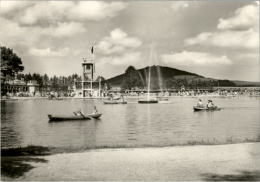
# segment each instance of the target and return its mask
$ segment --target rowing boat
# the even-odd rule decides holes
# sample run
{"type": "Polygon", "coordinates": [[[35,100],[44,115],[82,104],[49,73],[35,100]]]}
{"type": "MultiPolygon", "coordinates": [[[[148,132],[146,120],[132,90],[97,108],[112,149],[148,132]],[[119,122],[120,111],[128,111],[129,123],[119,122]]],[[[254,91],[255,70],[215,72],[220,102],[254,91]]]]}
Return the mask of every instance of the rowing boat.
{"type": "Polygon", "coordinates": [[[127,101],[119,100],[108,100],[104,101],[104,104],[127,104],[127,101]]]}
{"type": "Polygon", "coordinates": [[[168,104],[172,102],[168,100],[159,100],[159,102],[158,100],[159,104],[168,104]]]}
{"type": "Polygon", "coordinates": [[[160,99],[159,97],[158,103],[161,104],[168,104],[172,102],[166,97],[165,98],[161,97],[160,99]]]}
{"type": "Polygon", "coordinates": [[[215,111],[222,110],[216,106],[214,107],[209,108],[205,107],[199,107],[195,106],[193,107],[194,111],[215,111]]]}
{"type": "Polygon", "coordinates": [[[64,121],[79,120],[89,120],[95,118],[93,119],[97,119],[100,118],[102,114],[100,113],[96,114],[89,114],[85,115],[81,114],[83,115],[79,115],[63,116],[54,116],[50,114],[48,116],[50,122],[60,121],[64,121]]]}
{"type": "Polygon", "coordinates": [[[139,100],[138,103],[141,104],[154,104],[158,103],[158,100],[139,100]]]}

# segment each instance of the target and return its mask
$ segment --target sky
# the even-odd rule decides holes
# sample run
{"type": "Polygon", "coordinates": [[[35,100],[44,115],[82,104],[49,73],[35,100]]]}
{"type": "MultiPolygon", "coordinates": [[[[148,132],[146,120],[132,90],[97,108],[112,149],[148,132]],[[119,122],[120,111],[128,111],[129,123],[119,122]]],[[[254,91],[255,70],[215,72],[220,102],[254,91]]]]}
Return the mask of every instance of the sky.
{"type": "Polygon", "coordinates": [[[158,65],[171,67],[199,74],[206,77],[224,79],[252,81],[260,81],[259,54],[259,1],[155,1],[61,1],[10,1],[0,0],[0,45],[11,48],[20,56],[25,67],[24,73],[33,72],[51,75],[66,76],[74,73],[82,74],[81,64],[84,57],[88,59],[94,58],[96,65],[96,74],[108,78],[122,74],[130,64],[139,69],[149,65],[158,65]],[[90,55],[91,46],[94,46],[94,55],[90,55]]]}

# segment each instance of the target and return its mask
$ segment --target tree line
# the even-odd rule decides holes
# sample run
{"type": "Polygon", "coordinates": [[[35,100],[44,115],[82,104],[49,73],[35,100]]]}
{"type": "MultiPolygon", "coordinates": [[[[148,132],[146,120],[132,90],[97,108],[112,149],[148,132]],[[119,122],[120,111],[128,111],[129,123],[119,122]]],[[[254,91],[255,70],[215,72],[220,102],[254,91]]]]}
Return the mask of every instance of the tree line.
{"type": "MultiPolygon", "coordinates": [[[[7,84],[7,81],[12,80],[14,80],[16,76],[18,80],[21,80],[27,83],[33,80],[35,80],[39,86],[40,91],[42,90],[46,90],[48,87],[48,90],[55,91],[67,91],[69,86],[72,87],[75,81],[81,81],[82,79],[83,78],[76,73],[68,76],[48,76],[47,74],[29,73],[22,73],[24,69],[24,67],[22,64],[22,59],[10,48],[4,47],[0,47],[1,63],[1,85],[7,84]]],[[[105,80],[104,78],[99,76],[96,81],[102,80],[101,81],[103,84],[105,80]]]]}
{"type": "Polygon", "coordinates": [[[80,76],[77,74],[76,73],[69,76],[57,76],[55,75],[50,77],[46,74],[40,75],[42,74],[35,73],[31,74],[31,73],[21,73],[17,75],[17,79],[20,80],[22,80],[27,83],[32,80],[36,81],[39,86],[39,89],[47,89],[47,88],[53,91],[67,91],[69,86],[72,86],[74,83],[74,81],[81,81],[81,76],[80,76]]]}
{"type": "Polygon", "coordinates": [[[1,85],[7,84],[5,83],[10,80],[14,80],[16,76],[18,80],[21,80],[27,83],[30,81],[35,80],[39,86],[40,90],[48,87],[50,90],[57,91],[61,90],[65,91],[69,88],[67,87],[72,85],[75,81],[81,81],[81,77],[77,74],[76,73],[66,77],[64,76],[59,76],[53,75],[55,76],[50,77],[46,74],[40,75],[42,74],[34,73],[21,73],[24,69],[21,58],[10,48],[5,47],[1,47],[1,85]]]}

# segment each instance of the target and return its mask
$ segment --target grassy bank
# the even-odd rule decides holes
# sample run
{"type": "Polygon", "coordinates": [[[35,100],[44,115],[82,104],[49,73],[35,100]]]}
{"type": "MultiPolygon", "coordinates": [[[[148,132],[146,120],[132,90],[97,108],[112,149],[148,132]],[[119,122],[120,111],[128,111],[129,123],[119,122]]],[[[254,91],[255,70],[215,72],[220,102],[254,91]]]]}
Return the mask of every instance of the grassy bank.
{"type": "MultiPolygon", "coordinates": [[[[161,146],[155,145],[130,146],[126,145],[107,145],[87,147],[76,148],[68,147],[57,148],[53,147],[35,146],[29,145],[31,146],[13,148],[1,149],[1,169],[2,175],[13,178],[17,178],[23,176],[27,172],[34,168],[29,162],[40,163],[46,163],[49,161],[44,158],[44,156],[53,154],[66,153],[71,153],[89,151],[93,151],[97,149],[115,149],[134,148],[138,149],[147,148],[161,148],[163,151],[163,148],[181,146],[211,146],[215,145],[216,146],[223,145],[223,143],[220,143],[215,140],[211,141],[207,140],[207,141],[202,140],[200,141],[189,141],[183,144],[178,144],[170,145],[162,144],[161,146]]],[[[249,143],[253,142],[254,143],[259,142],[259,138],[252,140],[248,139],[244,139],[241,143],[249,143]]],[[[231,138],[226,141],[225,145],[234,144],[236,141],[231,138]]],[[[210,175],[214,181],[214,175],[208,174],[204,178],[210,178],[210,175]]],[[[216,178],[221,178],[221,176],[217,176],[216,178]]]]}
{"type": "Polygon", "coordinates": [[[49,149],[47,147],[37,146],[28,146],[26,147],[19,147],[15,148],[1,149],[1,175],[6,176],[12,178],[17,178],[24,175],[27,172],[34,168],[31,164],[27,163],[30,162],[34,162],[39,163],[37,162],[45,163],[48,161],[44,159],[39,157],[34,157],[37,156],[50,155],[49,149]]]}
{"type": "Polygon", "coordinates": [[[105,145],[92,146],[78,147],[51,147],[39,146],[29,145],[25,147],[19,147],[7,148],[1,149],[1,155],[2,157],[9,156],[7,157],[18,156],[41,156],[54,154],[65,153],[79,152],[88,150],[103,149],[129,148],[150,148],[167,147],[184,146],[205,145],[223,145],[232,144],[247,143],[251,143],[260,142],[260,135],[259,135],[255,138],[245,138],[241,140],[235,139],[231,137],[227,138],[227,140],[223,142],[221,142],[214,138],[211,140],[191,140],[187,141],[184,143],[179,143],[171,144],[167,143],[157,144],[151,144],[129,145],[125,144],[105,145]]]}
{"type": "Polygon", "coordinates": [[[34,156],[45,155],[49,155],[50,153],[50,152],[49,148],[41,146],[36,146],[30,145],[26,147],[9,148],[5,149],[1,149],[1,155],[2,157],[7,156],[34,156]]]}
{"type": "Polygon", "coordinates": [[[94,181],[157,181],[195,181],[241,181],[248,180],[252,181],[259,180],[260,169],[259,166],[260,157],[259,153],[260,147],[259,143],[242,143],[244,144],[220,145],[197,145],[191,146],[169,147],[122,149],[112,149],[92,150],[87,152],[65,153],[54,155],[43,156],[47,163],[42,162],[36,165],[38,167],[33,169],[17,180],[26,181],[30,180],[53,181],[87,181],[85,180],[94,181]]]}

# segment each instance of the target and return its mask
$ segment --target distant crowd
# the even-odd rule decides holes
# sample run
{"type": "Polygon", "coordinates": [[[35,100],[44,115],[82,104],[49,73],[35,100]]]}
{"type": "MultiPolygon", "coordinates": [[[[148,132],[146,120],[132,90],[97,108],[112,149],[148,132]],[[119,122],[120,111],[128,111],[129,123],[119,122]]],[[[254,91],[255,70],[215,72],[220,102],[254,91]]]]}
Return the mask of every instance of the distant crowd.
{"type": "MultiPolygon", "coordinates": [[[[152,92],[149,94],[158,97],[180,96],[221,96],[225,97],[232,96],[232,97],[239,96],[260,96],[260,89],[256,90],[252,89],[253,90],[245,89],[243,90],[218,90],[214,91],[200,90],[187,90],[189,91],[181,90],[173,92],[166,91],[158,92],[152,92]]],[[[60,97],[74,97],[73,93],[65,92],[56,92],[52,91],[48,92],[41,92],[37,91],[33,93],[26,92],[8,93],[5,95],[8,97],[49,97],[53,98],[60,97]]],[[[147,92],[137,92],[133,91],[123,92],[109,92],[109,90],[107,94],[103,93],[103,96],[113,96],[120,95],[132,97],[136,97],[143,96],[147,95],[147,92]]]]}
{"type": "MultiPolygon", "coordinates": [[[[243,90],[235,90],[237,91],[229,90],[218,90],[214,91],[200,90],[190,90],[188,91],[182,90],[174,92],[170,92],[166,91],[157,93],[149,93],[152,95],[160,97],[175,96],[260,96],[260,90],[249,90],[245,89],[243,90]]],[[[125,96],[143,96],[148,94],[145,92],[127,92],[129,93],[124,93],[125,96]]]]}

